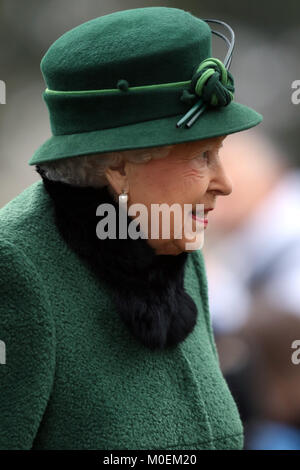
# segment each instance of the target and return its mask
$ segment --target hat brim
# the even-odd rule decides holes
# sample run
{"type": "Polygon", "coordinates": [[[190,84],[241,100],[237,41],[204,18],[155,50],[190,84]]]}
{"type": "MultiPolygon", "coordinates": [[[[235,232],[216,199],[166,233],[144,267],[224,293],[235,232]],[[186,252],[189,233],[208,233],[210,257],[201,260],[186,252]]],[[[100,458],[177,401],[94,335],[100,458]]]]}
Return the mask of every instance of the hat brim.
{"type": "Polygon", "coordinates": [[[53,136],[43,143],[37,150],[29,162],[29,166],[55,160],[76,156],[108,152],[177,144],[235,133],[255,126],[262,121],[262,116],[251,108],[236,102],[231,102],[228,106],[220,108],[209,108],[194,123],[191,128],[177,128],[176,124],[183,114],[146,121],[124,126],[81,133],[53,136]]]}

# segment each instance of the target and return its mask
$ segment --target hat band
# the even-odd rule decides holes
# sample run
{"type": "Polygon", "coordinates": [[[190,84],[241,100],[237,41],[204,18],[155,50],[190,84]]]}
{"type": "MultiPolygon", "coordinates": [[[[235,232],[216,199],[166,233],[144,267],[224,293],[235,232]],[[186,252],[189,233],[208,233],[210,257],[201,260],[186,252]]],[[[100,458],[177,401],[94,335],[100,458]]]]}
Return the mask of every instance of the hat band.
{"type": "Polygon", "coordinates": [[[43,96],[49,111],[51,128],[53,135],[62,135],[87,132],[123,126],[150,120],[179,115],[186,112],[188,104],[180,99],[184,91],[188,88],[191,81],[166,84],[132,87],[125,91],[120,89],[100,90],[68,91],[58,91],[46,89],[43,96]]]}

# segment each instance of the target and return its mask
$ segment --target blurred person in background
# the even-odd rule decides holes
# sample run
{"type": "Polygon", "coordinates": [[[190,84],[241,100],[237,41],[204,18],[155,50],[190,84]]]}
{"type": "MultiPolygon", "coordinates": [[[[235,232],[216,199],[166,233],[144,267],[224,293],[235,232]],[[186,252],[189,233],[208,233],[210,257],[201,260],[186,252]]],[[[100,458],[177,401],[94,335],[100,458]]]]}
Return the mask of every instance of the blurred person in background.
{"type": "MultiPolygon", "coordinates": [[[[254,385],[254,378],[261,360],[268,354],[264,368],[265,375],[260,382],[261,394],[270,398],[271,383],[280,380],[281,370],[287,372],[281,376],[286,380],[280,400],[271,399],[267,410],[265,401],[261,406],[268,419],[281,422],[276,427],[260,428],[262,445],[269,446],[263,439],[274,435],[274,447],[278,436],[284,433],[283,424],[292,425],[291,415],[297,416],[298,400],[288,400],[288,394],[293,388],[290,382],[299,380],[299,371],[285,359],[290,352],[290,344],[278,350],[278,355],[282,354],[280,369],[278,360],[270,354],[271,348],[276,349],[275,333],[280,336],[279,324],[283,325],[282,342],[286,341],[285,328],[293,333],[296,340],[300,317],[300,171],[289,166],[289,160],[283,152],[275,148],[270,140],[251,130],[253,145],[249,148],[249,135],[239,134],[234,140],[228,137],[228,144],[223,152],[228,165],[227,170],[232,182],[233,190],[227,201],[220,201],[210,228],[214,232],[209,237],[204,247],[207,263],[209,294],[213,325],[223,373],[237,402],[246,431],[247,441],[247,424],[256,420],[261,413],[256,409],[263,396],[251,395],[250,390],[254,385]],[[264,324],[257,323],[257,327],[251,329],[251,348],[240,332],[247,329],[250,322],[257,322],[260,317],[264,317],[264,324]],[[254,341],[261,343],[261,358],[255,357],[254,341]],[[285,400],[289,402],[292,409],[278,416],[285,400]],[[280,322],[274,323],[277,310],[281,311],[280,322]],[[265,328],[265,335],[255,337],[261,327],[265,328]]],[[[258,447],[259,436],[250,445],[258,447]]],[[[286,437],[294,434],[288,428],[286,437]]],[[[285,446],[282,439],[280,446],[285,446]]]]}
{"type": "Polygon", "coordinates": [[[269,140],[256,132],[250,131],[248,135],[242,133],[233,138],[229,136],[222,155],[226,160],[228,173],[233,185],[233,191],[227,201],[221,200],[208,231],[212,231],[205,244],[204,251],[206,255],[213,326],[217,334],[230,333],[244,324],[249,316],[253,299],[261,296],[267,304],[279,306],[300,316],[300,170],[290,167],[288,158],[275,148],[269,140]],[[249,146],[250,138],[253,145],[249,146]]]}

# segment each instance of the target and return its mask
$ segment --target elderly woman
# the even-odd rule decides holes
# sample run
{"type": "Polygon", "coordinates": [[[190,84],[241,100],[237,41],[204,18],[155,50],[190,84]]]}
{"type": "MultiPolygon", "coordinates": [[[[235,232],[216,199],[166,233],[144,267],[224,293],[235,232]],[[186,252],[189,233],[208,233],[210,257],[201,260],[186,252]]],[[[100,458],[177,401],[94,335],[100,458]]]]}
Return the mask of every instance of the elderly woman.
{"type": "Polygon", "coordinates": [[[53,136],[40,147],[31,159],[42,179],[30,186],[1,210],[0,276],[1,290],[0,338],[5,346],[5,360],[1,363],[0,447],[6,449],[237,449],[243,448],[243,430],[238,411],[220,370],[209,314],[206,274],[199,242],[193,250],[187,244],[204,232],[209,212],[215,207],[217,196],[228,196],[232,190],[218,153],[226,135],[252,127],[261,122],[261,116],[251,109],[233,101],[233,80],[224,63],[211,57],[211,30],[207,23],[182,10],[162,7],[123,11],[97,18],[66,33],[52,45],[42,60],[42,70],[47,86],[44,97],[49,109],[53,136]],[[171,217],[168,237],[152,236],[153,208],[163,204],[167,207],[179,205],[182,224],[191,228],[178,237],[178,221],[171,217]],[[111,207],[116,217],[111,223],[105,218],[111,207]],[[137,203],[144,217],[129,211],[137,203]]]}

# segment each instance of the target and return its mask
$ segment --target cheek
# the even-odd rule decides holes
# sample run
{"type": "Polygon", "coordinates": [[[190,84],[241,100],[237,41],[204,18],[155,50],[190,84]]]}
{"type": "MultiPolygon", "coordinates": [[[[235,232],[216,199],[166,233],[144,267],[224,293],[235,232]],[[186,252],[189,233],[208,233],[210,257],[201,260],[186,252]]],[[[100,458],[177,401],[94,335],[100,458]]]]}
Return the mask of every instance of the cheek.
{"type": "Polygon", "coordinates": [[[188,162],[187,164],[183,164],[180,170],[174,178],[175,184],[172,185],[173,189],[177,196],[179,202],[191,203],[198,202],[207,190],[209,180],[207,168],[199,168],[192,162],[188,162]]]}
{"type": "Polygon", "coordinates": [[[197,165],[190,161],[184,161],[182,162],[169,162],[167,166],[160,171],[155,167],[152,172],[151,177],[153,185],[159,191],[165,195],[177,193],[179,194],[189,192],[191,186],[201,186],[206,184],[207,177],[205,168],[197,168],[197,165]]]}
{"type": "Polygon", "coordinates": [[[130,185],[132,188],[131,195],[135,202],[141,202],[147,205],[151,203],[159,203],[166,202],[167,195],[176,187],[176,183],[178,176],[170,164],[166,165],[165,162],[158,160],[152,160],[149,164],[141,165],[134,174],[134,179],[131,180],[130,185]]]}
{"type": "Polygon", "coordinates": [[[132,189],[130,190],[132,202],[139,202],[148,206],[152,203],[167,203],[171,204],[175,202],[182,203],[192,203],[199,200],[206,191],[208,184],[207,168],[203,168],[191,161],[186,161],[175,164],[169,161],[166,163],[158,160],[154,160],[147,165],[142,165],[136,169],[135,173],[130,185],[132,189]]]}
{"type": "Polygon", "coordinates": [[[162,194],[162,172],[153,165],[142,164],[137,166],[134,176],[130,180],[130,198],[133,203],[142,203],[148,206],[153,202],[157,202],[162,194]]]}
{"type": "Polygon", "coordinates": [[[183,186],[185,190],[187,190],[191,187],[196,187],[196,186],[200,189],[201,187],[205,187],[207,183],[207,176],[205,170],[201,169],[198,169],[191,167],[184,169],[181,176],[182,186],[183,186]]]}

